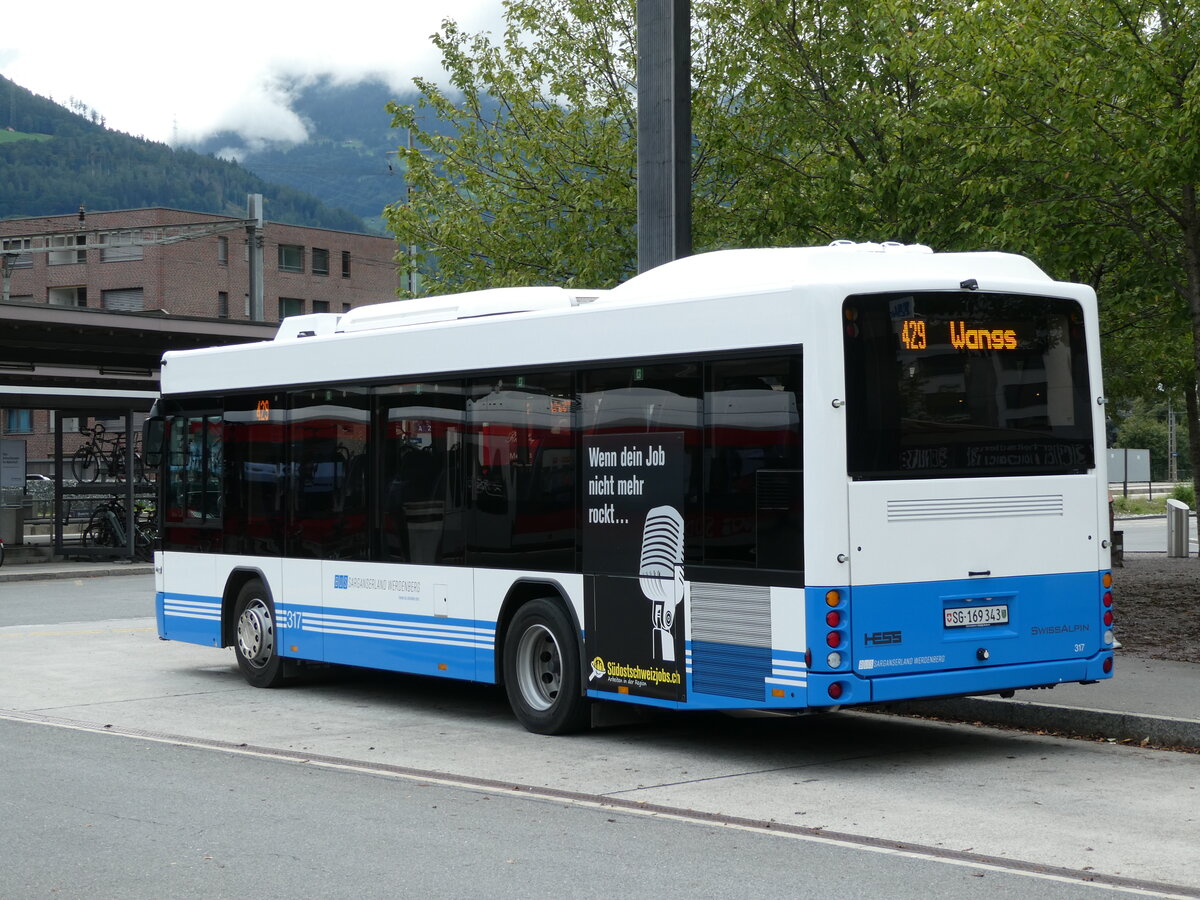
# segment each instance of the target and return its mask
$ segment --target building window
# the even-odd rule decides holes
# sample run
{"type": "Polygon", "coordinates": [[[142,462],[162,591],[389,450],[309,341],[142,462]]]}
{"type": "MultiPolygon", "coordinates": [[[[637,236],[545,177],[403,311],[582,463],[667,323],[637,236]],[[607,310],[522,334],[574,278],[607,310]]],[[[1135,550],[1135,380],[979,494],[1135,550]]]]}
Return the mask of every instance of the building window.
{"type": "Polygon", "coordinates": [[[73,287],[57,287],[48,289],[48,304],[58,306],[64,306],[83,307],[87,306],[87,294],[85,286],[77,286],[73,287]]]}
{"type": "Polygon", "coordinates": [[[5,432],[11,434],[28,434],[33,433],[32,410],[26,409],[6,409],[5,414],[5,432]]]}
{"type": "Polygon", "coordinates": [[[228,265],[229,258],[228,254],[229,246],[228,238],[224,236],[219,236],[217,245],[218,253],[218,261],[219,265],[226,266],[228,265]]]}
{"type": "Polygon", "coordinates": [[[0,245],[5,254],[18,254],[9,258],[9,268],[27,268],[32,267],[32,257],[29,251],[32,242],[30,238],[4,239],[0,245]]]}
{"type": "Polygon", "coordinates": [[[102,245],[100,257],[102,262],[133,260],[143,260],[143,248],[133,232],[126,231],[101,234],[99,239],[102,245]]]}
{"type": "Polygon", "coordinates": [[[312,304],[312,309],[313,313],[328,313],[330,310],[330,305],[329,301],[321,300],[314,300],[312,304]]]}
{"type": "Polygon", "coordinates": [[[279,317],[281,321],[290,316],[298,316],[304,314],[304,300],[299,298],[295,298],[279,297],[279,317]]]}
{"type": "Polygon", "coordinates": [[[329,274],[329,251],[326,249],[316,248],[312,248],[311,252],[312,268],[312,274],[326,276],[329,274]]]}
{"type": "Polygon", "coordinates": [[[229,297],[228,292],[218,292],[217,318],[229,318],[229,297]]]}
{"type": "MultiPolygon", "coordinates": [[[[69,417],[63,417],[61,421],[63,434],[73,434],[79,431],[79,418],[73,416],[69,417]]],[[[49,428],[52,433],[57,426],[58,418],[58,412],[52,409],[49,413],[49,428]]]]}
{"type": "Polygon", "coordinates": [[[345,301],[342,305],[342,312],[345,313],[350,312],[352,308],[352,304],[345,301]]]}
{"type": "Polygon", "coordinates": [[[105,290],[101,293],[101,304],[104,309],[118,311],[140,311],[144,309],[144,290],[140,287],[123,289],[105,290]]]}
{"type": "Polygon", "coordinates": [[[350,251],[342,251],[341,255],[342,269],[342,278],[351,278],[351,256],[350,251]]]}
{"type": "Polygon", "coordinates": [[[278,266],[280,272],[304,273],[304,246],[279,244],[278,249],[278,266]]]}
{"type": "Polygon", "coordinates": [[[86,262],[86,250],[73,248],[82,247],[86,242],[85,235],[55,235],[50,237],[49,246],[52,248],[48,255],[48,265],[61,265],[82,263],[86,262]]]}

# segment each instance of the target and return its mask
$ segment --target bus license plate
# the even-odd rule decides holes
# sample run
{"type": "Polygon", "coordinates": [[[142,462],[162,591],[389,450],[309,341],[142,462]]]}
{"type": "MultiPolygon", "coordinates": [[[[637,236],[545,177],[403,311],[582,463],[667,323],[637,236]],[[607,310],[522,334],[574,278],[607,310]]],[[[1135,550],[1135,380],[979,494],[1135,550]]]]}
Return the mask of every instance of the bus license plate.
{"type": "Polygon", "coordinates": [[[1005,624],[1009,623],[1009,610],[1008,605],[997,605],[948,608],[944,610],[944,627],[951,628],[986,625],[1005,624]]]}

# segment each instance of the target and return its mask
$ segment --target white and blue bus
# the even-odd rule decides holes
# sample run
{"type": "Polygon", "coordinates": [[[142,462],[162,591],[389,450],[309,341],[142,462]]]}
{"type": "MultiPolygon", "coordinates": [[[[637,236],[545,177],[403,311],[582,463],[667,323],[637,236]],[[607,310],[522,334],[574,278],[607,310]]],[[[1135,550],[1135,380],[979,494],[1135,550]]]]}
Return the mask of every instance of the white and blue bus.
{"type": "Polygon", "coordinates": [[[165,354],[154,429],[161,426],[161,549],[156,555],[157,623],[161,638],[232,648],[244,677],[259,688],[279,685],[308,663],[339,664],[504,685],[517,719],[532,732],[559,733],[587,726],[593,700],[677,709],[805,711],[914,698],[992,693],[1111,677],[1114,650],[1100,359],[1095,294],[1087,286],[1055,282],[1024,257],[998,253],[937,254],[918,246],[840,243],[829,247],[720,251],[668,263],[608,291],[514,288],[375,305],[345,312],[288,318],[271,342],[165,354]]]}

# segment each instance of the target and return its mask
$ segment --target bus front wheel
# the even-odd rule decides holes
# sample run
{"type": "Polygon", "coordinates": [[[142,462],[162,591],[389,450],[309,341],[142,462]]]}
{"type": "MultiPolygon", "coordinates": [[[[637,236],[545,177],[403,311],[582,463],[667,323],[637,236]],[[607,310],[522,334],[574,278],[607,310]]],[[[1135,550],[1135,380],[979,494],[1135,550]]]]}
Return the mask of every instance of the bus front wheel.
{"type": "Polygon", "coordinates": [[[256,579],[246,583],[240,590],[235,605],[235,652],[239,668],[247,682],[253,686],[263,688],[275,687],[283,682],[283,659],[278,655],[276,619],[273,601],[261,582],[256,579]]]}
{"type": "Polygon", "coordinates": [[[578,639],[568,616],[559,604],[548,598],[530,600],[518,610],[509,626],[503,652],[505,690],[515,716],[528,731],[541,734],[565,734],[586,728],[590,718],[590,705],[582,693],[578,639]]]}

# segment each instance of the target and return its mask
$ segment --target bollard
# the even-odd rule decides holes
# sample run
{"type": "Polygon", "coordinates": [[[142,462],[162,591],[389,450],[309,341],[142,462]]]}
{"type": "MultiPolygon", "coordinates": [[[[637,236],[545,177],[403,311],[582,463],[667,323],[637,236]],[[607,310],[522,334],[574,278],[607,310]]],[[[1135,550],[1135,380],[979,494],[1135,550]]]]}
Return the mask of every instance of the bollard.
{"type": "Polygon", "coordinates": [[[1167,499],[1167,557],[1189,557],[1189,507],[1180,501],[1172,499],[1167,499]]]}

